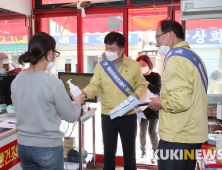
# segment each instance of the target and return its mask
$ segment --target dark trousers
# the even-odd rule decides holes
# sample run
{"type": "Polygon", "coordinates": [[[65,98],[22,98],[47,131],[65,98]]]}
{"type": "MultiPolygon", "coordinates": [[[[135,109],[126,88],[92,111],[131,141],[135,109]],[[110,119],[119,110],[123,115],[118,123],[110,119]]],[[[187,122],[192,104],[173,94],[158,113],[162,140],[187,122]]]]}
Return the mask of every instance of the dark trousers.
{"type": "Polygon", "coordinates": [[[116,164],[116,160],[115,156],[117,148],[117,144],[118,134],[119,132],[122,144],[122,145],[124,157],[124,170],[136,170],[135,148],[135,144],[137,127],[137,118],[136,114],[128,115],[116,118],[112,120],[111,120],[109,115],[103,115],[102,113],[102,131],[103,135],[104,151],[104,170],[115,170],[116,164]]]}
{"type": "MultiPolygon", "coordinates": [[[[196,155],[196,153],[195,155],[197,149],[201,149],[201,147],[202,143],[193,144],[183,143],[168,142],[160,139],[158,147],[159,152],[157,154],[159,158],[158,161],[158,170],[195,170],[196,164],[196,158],[195,160],[196,155]],[[188,152],[191,153],[193,152],[190,150],[194,150],[194,159],[190,159],[189,155],[185,161],[185,159],[181,160],[177,160],[176,161],[175,156],[173,160],[170,159],[170,156],[172,156],[170,149],[174,151],[179,149],[179,150],[183,150],[183,154],[182,155],[184,156],[184,150],[190,151],[188,152]],[[162,153],[162,158],[166,156],[166,150],[169,150],[169,158],[165,160],[161,159],[161,151],[162,153]]],[[[177,152],[177,157],[180,158],[180,152],[177,152]]],[[[182,157],[184,158],[186,157],[182,157]]]]}

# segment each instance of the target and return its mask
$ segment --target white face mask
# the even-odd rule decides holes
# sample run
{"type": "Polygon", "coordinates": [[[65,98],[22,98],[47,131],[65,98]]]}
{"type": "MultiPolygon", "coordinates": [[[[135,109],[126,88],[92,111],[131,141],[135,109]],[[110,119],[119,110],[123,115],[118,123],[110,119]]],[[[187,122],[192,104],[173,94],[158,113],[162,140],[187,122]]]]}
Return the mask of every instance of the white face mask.
{"type": "Polygon", "coordinates": [[[115,53],[113,52],[105,51],[105,53],[107,60],[112,61],[113,61],[117,59],[119,57],[117,53],[119,52],[119,51],[115,53]]]}
{"type": "MultiPolygon", "coordinates": [[[[49,62],[46,68],[46,70],[50,70],[55,64],[55,59],[52,63],[52,61],[49,62]]],[[[47,57],[48,59],[49,61],[49,57],[47,57]]]]}
{"type": "Polygon", "coordinates": [[[164,44],[162,46],[158,47],[158,51],[160,55],[166,56],[166,55],[170,50],[169,46],[170,45],[172,40],[171,39],[170,44],[167,46],[165,46],[165,43],[169,35],[169,33],[167,37],[165,40],[164,44]]]}
{"type": "Polygon", "coordinates": [[[147,73],[149,71],[148,67],[141,67],[141,70],[143,74],[147,73]]]}

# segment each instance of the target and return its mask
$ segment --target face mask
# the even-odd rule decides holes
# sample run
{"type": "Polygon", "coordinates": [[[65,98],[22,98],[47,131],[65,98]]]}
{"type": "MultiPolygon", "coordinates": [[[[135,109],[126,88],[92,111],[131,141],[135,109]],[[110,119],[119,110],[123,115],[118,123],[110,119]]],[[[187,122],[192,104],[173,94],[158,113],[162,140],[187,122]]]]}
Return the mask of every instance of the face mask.
{"type": "Polygon", "coordinates": [[[116,53],[113,52],[105,51],[106,56],[107,60],[112,61],[116,60],[119,56],[117,55],[119,54],[116,54],[120,51],[116,52],[116,53]]]}
{"type": "Polygon", "coordinates": [[[149,71],[148,67],[142,67],[141,70],[143,74],[147,73],[149,71]]]}
{"type": "Polygon", "coordinates": [[[165,56],[170,50],[169,46],[170,45],[172,40],[171,39],[170,44],[167,46],[165,46],[165,43],[169,35],[169,33],[167,37],[165,40],[164,44],[162,46],[158,47],[158,50],[159,54],[165,56]]]}
{"type": "MultiPolygon", "coordinates": [[[[54,62],[52,62],[50,61],[47,66],[46,69],[46,70],[50,70],[55,64],[55,59],[54,62]]],[[[49,60],[49,59],[48,58],[48,60],[49,60]]]]}

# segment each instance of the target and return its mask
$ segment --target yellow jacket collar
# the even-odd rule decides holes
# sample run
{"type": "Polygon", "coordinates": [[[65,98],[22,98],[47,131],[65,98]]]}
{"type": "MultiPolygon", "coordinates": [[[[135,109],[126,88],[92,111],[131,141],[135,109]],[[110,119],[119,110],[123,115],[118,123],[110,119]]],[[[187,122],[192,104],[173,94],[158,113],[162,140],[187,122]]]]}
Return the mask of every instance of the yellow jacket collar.
{"type": "Polygon", "coordinates": [[[179,43],[174,46],[173,48],[177,47],[181,47],[190,49],[189,45],[187,41],[183,41],[179,43]]]}
{"type": "Polygon", "coordinates": [[[129,59],[124,53],[124,57],[123,55],[124,59],[123,62],[125,65],[129,65],[129,59]]]}

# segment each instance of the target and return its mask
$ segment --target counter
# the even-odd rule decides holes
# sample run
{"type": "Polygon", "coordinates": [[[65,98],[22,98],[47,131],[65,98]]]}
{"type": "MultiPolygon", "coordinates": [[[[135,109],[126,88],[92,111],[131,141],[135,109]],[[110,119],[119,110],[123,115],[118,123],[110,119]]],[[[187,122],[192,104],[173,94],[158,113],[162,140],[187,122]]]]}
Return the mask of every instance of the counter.
{"type": "MultiPolygon", "coordinates": [[[[16,132],[17,132],[15,128],[0,128],[0,170],[22,170],[20,166],[20,161],[18,156],[18,152],[17,136],[16,132]]],[[[11,117],[7,117],[7,114],[4,114],[0,115],[0,122],[4,121],[5,120],[16,120],[15,118],[11,117]]]]}

